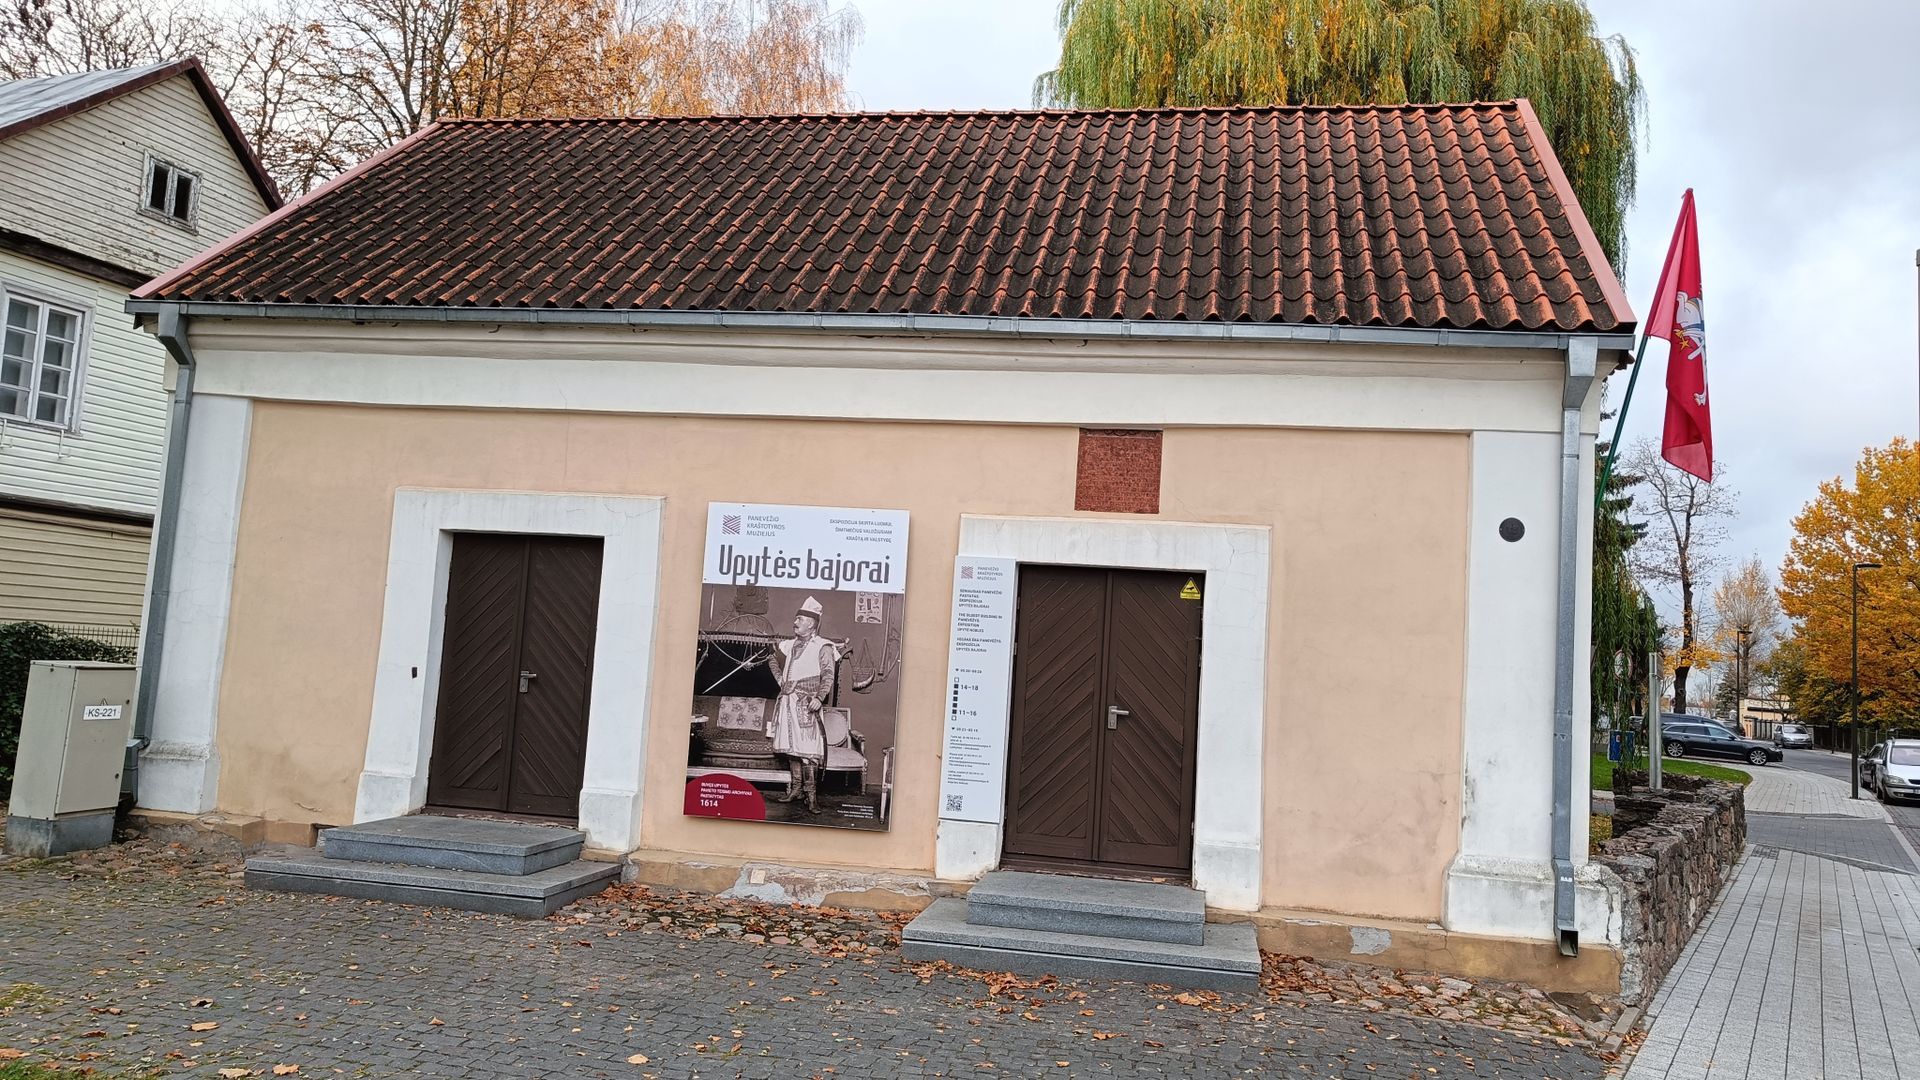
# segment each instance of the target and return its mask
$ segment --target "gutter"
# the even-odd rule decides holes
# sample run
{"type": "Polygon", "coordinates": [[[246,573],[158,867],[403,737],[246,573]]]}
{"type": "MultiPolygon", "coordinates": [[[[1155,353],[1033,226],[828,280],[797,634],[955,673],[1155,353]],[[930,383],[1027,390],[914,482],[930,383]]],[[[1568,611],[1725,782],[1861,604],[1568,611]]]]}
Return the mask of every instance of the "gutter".
{"type": "Polygon", "coordinates": [[[151,742],[153,704],[163,655],[179,510],[179,495],[182,488],[196,366],[187,337],[187,321],[178,305],[162,305],[156,312],[155,335],[179,367],[168,425],[162,486],[153,533],[153,567],[148,586],[147,610],[140,651],[133,735],[128,745],[124,788],[138,806],[140,758],[151,742]]]}
{"type": "Polygon", "coordinates": [[[1595,338],[1576,338],[1566,347],[1567,363],[1562,400],[1561,469],[1552,790],[1552,853],[1556,939],[1562,956],[1577,956],[1579,946],[1572,844],[1572,771],[1571,752],[1574,724],[1575,680],[1581,676],[1576,664],[1579,547],[1578,524],[1581,507],[1581,421],[1585,403],[1597,378],[1599,343],[1595,338]]]}
{"type": "Polygon", "coordinates": [[[1564,351],[1585,340],[1605,349],[1631,350],[1633,333],[1435,329],[1330,325],[932,315],[682,311],[650,309],[572,309],[178,301],[133,298],[125,310],[141,316],[173,311],[184,317],[367,322],[614,327],[661,329],[824,332],[850,334],[957,334],[1053,338],[1310,343],[1354,343],[1448,347],[1496,347],[1564,351]]]}

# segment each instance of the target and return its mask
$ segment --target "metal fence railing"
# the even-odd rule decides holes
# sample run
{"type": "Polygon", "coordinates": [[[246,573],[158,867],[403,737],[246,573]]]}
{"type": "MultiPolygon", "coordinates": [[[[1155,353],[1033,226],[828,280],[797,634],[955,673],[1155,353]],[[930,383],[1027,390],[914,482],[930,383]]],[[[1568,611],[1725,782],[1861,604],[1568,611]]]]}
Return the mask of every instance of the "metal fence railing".
{"type": "Polygon", "coordinates": [[[55,631],[77,637],[85,638],[106,644],[128,648],[137,649],[140,643],[140,627],[134,624],[97,624],[46,622],[42,621],[38,624],[55,631]]]}

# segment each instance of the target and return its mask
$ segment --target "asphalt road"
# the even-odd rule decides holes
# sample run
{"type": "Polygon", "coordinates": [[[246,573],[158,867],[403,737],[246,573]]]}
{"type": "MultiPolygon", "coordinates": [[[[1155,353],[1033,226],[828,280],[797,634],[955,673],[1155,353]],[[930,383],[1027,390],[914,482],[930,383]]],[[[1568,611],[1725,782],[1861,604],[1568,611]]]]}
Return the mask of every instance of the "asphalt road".
{"type": "Polygon", "coordinates": [[[1785,751],[1785,758],[1781,764],[1786,767],[1820,774],[1844,781],[1849,777],[1850,760],[1847,756],[1830,754],[1823,751],[1790,749],[1785,751]]]}

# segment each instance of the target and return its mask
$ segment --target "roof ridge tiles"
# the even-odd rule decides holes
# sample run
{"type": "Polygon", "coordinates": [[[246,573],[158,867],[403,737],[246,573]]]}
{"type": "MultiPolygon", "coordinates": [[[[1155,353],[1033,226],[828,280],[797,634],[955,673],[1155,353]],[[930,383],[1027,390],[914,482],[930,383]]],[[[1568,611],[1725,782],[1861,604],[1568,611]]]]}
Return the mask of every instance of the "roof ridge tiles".
{"type": "Polygon", "coordinates": [[[1400,103],[1313,103],[1116,107],[1034,107],[1011,109],[903,109],[686,114],[596,114],[489,117],[448,116],[435,119],[431,124],[451,126],[512,126],[531,125],[649,123],[700,124],[715,122],[815,120],[910,119],[1120,117],[1138,115],[1182,115],[1201,116],[1252,114],[1281,116],[1317,113],[1422,114],[1464,110],[1481,111],[1517,109],[1522,99],[1475,100],[1462,102],[1400,103]]]}

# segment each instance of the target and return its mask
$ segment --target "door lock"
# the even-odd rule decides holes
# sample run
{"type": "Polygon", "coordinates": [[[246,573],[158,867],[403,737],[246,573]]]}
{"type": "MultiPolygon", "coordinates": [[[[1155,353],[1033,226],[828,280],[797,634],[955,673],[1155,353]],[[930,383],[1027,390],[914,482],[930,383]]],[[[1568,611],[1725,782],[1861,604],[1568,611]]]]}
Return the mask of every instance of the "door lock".
{"type": "Polygon", "coordinates": [[[529,690],[529,682],[538,678],[537,673],[522,670],[519,674],[518,692],[525,695],[529,690]]]}
{"type": "Polygon", "coordinates": [[[1107,711],[1106,729],[1111,730],[1116,730],[1120,718],[1131,716],[1129,711],[1115,706],[1108,706],[1107,711]]]}

